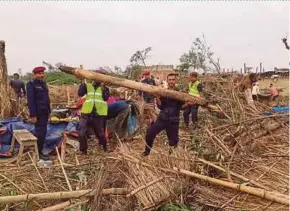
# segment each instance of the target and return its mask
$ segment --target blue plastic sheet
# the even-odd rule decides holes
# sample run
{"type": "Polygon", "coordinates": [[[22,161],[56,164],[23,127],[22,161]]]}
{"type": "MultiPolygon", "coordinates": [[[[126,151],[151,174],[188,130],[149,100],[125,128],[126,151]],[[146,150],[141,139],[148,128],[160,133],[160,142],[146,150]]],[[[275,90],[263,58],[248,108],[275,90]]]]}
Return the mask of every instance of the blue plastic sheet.
{"type": "Polygon", "coordinates": [[[274,107],[272,111],[275,113],[285,112],[289,112],[290,108],[289,106],[283,106],[279,107],[278,106],[274,107]]]}
{"type": "MultiPolygon", "coordinates": [[[[52,151],[55,146],[56,146],[60,143],[62,139],[62,135],[64,131],[68,132],[75,132],[76,130],[76,123],[71,121],[68,125],[68,123],[48,124],[47,129],[47,133],[44,145],[43,153],[48,153],[52,151]]],[[[7,131],[6,133],[0,135],[0,144],[3,145],[10,145],[12,139],[13,131],[19,129],[26,129],[35,135],[34,125],[18,120],[20,119],[13,118],[12,119],[8,119],[0,120],[0,128],[4,128],[8,130],[7,131]]],[[[15,143],[16,147],[18,146],[18,143],[15,143]]]]}

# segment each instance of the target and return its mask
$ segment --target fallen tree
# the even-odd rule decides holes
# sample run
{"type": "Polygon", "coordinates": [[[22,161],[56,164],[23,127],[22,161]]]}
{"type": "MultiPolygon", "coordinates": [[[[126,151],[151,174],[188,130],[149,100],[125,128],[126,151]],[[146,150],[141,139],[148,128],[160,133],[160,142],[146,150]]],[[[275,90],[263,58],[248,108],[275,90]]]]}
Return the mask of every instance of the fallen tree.
{"type": "Polygon", "coordinates": [[[195,97],[186,93],[184,93],[167,89],[138,82],[122,78],[115,77],[82,69],[80,68],[76,68],[65,66],[61,66],[58,68],[62,71],[80,78],[91,79],[101,82],[110,83],[110,84],[124,87],[149,93],[153,95],[157,95],[171,98],[183,101],[194,101],[198,104],[211,110],[215,110],[215,111],[219,110],[216,106],[212,105],[209,105],[207,101],[203,98],[199,97],[195,97]]]}

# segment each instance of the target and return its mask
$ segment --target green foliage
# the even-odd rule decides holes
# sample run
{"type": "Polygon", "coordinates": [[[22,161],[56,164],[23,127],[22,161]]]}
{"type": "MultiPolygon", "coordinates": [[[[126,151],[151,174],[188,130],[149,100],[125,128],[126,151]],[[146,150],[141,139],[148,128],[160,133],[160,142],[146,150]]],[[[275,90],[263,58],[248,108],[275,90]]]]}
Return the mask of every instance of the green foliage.
{"type": "Polygon", "coordinates": [[[167,204],[163,206],[160,210],[161,211],[190,211],[194,210],[194,208],[186,205],[185,204],[177,203],[169,203],[171,204],[167,204]]]}
{"type": "Polygon", "coordinates": [[[51,83],[58,85],[65,84],[71,84],[80,83],[80,82],[75,76],[68,74],[67,74],[63,72],[51,72],[46,74],[46,82],[48,83],[52,82],[51,83]]]}
{"type": "Polygon", "coordinates": [[[213,65],[218,72],[220,68],[218,59],[216,63],[212,58],[214,53],[211,51],[210,47],[207,47],[206,41],[204,36],[203,34],[202,39],[198,38],[196,38],[192,44],[192,45],[187,53],[183,53],[180,58],[181,63],[178,67],[179,71],[182,72],[188,72],[189,68],[192,67],[197,69],[201,68],[206,71],[207,69],[211,69],[209,65],[213,65]]]}
{"type": "MultiPolygon", "coordinates": [[[[48,83],[55,84],[55,85],[70,84],[80,83],[80,82],[75,76],[58,71],[53,71],[55,72],[49,72],[45,73],[46,79],[44,80],[48,83]]],[[[32,79],[32,75],[31,73],[27,73],[22,79],[23,80],[26,82],[32,79]]]]}
{"type": "Polygon", "coordinates": [[[141,66],[138,65],[134,65],[132,66],[128,66],[125,71],[125,75],[128,76],[126,77],[132,80],[138,80],[140,75],[141,75],[142,69],[141,70],[141,66]]]}

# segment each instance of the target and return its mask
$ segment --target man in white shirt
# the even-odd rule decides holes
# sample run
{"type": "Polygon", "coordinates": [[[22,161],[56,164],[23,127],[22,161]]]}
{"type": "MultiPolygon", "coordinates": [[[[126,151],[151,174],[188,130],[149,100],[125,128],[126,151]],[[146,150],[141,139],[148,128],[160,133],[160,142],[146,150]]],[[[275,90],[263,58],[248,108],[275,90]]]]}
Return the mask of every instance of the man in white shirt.
{"type": "Polygon", "coordinates": [[[254,101],[257,101],[258,100],[258,96],[260,93],[258,82],[255,82],[253,85],[252,92],[252,96],[254,101]]]}

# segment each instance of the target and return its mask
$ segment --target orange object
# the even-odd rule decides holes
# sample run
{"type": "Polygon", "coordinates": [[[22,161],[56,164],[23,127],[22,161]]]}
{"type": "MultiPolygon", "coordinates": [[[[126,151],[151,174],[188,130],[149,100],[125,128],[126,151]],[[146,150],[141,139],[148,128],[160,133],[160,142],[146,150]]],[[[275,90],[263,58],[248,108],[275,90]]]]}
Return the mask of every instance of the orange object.
{"type": "Polygon", "coordinates": [[[105,130],[105,137],[108,143],[109,137],[109,131],[107,127],[105,130]]]}

